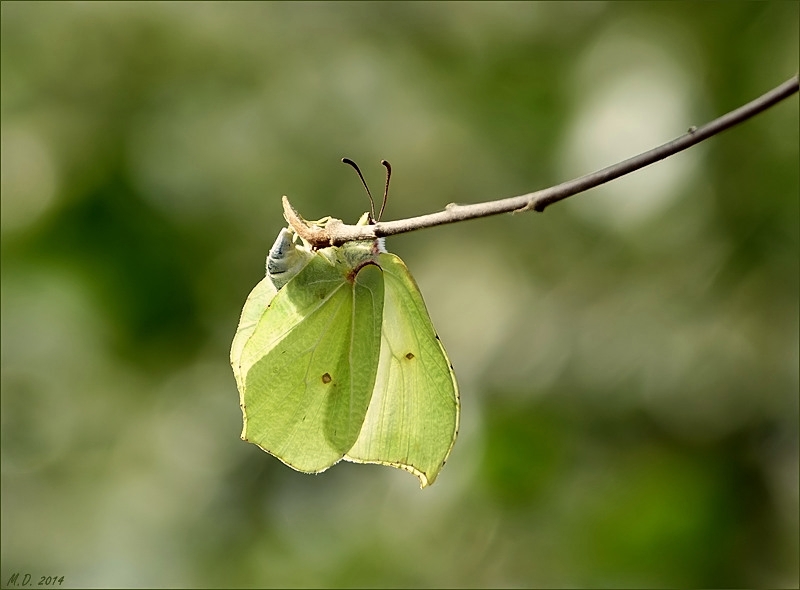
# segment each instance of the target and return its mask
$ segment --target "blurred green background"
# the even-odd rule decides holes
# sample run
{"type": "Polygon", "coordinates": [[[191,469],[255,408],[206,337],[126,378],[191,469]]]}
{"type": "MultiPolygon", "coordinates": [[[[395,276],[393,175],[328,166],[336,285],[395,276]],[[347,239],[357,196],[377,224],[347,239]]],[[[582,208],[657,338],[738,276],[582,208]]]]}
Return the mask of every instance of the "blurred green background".
{"type": "Polygon", "coordinates": [[[789,587],[798,585],[798,179],[798,97],[665,162],[537,213],[500,216],[394,237],[387,246],[404,259],[417,279],[459,379],[463,407],[461,435],[436,485],[421,492],[412,475],[384,467],[340,464],[318,477],[298,474],[239,437],[242,417],[227,354],[246,295],[263,275],[265,255],[283,223],[279,198],[285,194],[308,220],[330,215],[352,222],[368,207],[359,181],[339,158],[354,157],[377,193],[383,181],[382,157],[395,167],[386,220],[434,212],[451,202],[470,203],[524,194],[596,169],[666,141],[754,98],[797,72],[799,3],[47,3],[2,2],[2,585],[14,574],[64,575],[63,587],[253,587],[262,586],[491,587],[562,586],[789,587]]]}

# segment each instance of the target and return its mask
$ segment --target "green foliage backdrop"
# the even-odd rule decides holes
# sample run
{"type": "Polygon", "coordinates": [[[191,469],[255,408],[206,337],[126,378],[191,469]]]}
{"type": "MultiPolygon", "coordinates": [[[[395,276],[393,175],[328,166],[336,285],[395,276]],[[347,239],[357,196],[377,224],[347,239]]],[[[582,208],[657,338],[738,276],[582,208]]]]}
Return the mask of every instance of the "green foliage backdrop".
{"type": "Polygon", "coordinates": [[[798,586],[798,103],[796,97],[684,154],[537,214],[495,217],[396,237],[388,242],[414,273],[459,377],[463,404],[461,437],[435,486],[420,492],[412,475],[381,467],[342,464],[317,477],[298,474],[239,438],[241,416],[227,352],[245,296],[263,274],[266,252],[283,223],[279,199],[285,193],[307,219],[331,215],[353,222],[368,207],[357,178],[338,158],[354,157],[375,189],[383,182],[382,157],[395,167],[387,219],[433,212],[452,202],[474,202],[522,194],[588,172],[663,142],[754,98],[798,70],[798,3],[98,3],[3,2],[2,28],[2,585],[14,574],[63,575],[69,587],[446,586],[798,586]]]}

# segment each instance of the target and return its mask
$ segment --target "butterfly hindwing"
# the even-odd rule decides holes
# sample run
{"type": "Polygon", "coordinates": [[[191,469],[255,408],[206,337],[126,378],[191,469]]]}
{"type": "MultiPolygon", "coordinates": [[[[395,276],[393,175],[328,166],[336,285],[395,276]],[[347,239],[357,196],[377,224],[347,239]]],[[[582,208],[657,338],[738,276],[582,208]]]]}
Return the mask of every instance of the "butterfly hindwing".
{"type": "Polygon", "coordinates": [[[385,289],[380,358],[372,401],[359,437],[345,458],[353,461],[391,465],[415,473],[423,487],[433,483],[447,458],[455,440],[459,418],[459,401],[457,385],[449,360],[432,324],[419,289],[402,260],[395,255],[383,253],[377,258],[384,273],[385,289]]]}

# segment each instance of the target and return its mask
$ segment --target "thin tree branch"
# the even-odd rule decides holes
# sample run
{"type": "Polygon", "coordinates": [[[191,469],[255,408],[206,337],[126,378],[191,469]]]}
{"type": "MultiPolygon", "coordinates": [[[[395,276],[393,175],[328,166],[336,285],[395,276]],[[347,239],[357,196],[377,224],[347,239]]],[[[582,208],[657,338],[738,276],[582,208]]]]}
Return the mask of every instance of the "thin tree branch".
{"type": "Polygon", "coordinates": [[[733,111],[726,114],[699,128],[691,127],[687,133],[667,143],[636,156],[598,171],[549,188],[519,196],[493,201],[468,205],[449,204],[444,211],[417,217],[363,226],[347,225],[338,220],[331,220],[323,227],[305,222],[289,203],[287,197],[283,197],[284,216],[300,236],[317,248],[332,245],[340,245],[348,241],[367,240],[408,232],[430,227],[509,212],[521,212],[531,210],[542,212],[547,206],[615,179],[668,157],[688,148],[750,118],[798,92],[799,86],[798,75],[758,98],[733,111]]]}

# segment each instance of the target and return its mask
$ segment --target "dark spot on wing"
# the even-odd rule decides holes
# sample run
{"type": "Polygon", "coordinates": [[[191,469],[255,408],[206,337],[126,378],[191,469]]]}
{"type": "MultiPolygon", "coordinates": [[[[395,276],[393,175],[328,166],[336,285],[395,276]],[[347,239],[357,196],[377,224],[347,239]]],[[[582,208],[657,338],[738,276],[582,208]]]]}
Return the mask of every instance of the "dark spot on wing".
{"type": "Polygon", "coordinates": [[[332,379],[329,373],[328,374],[327,372],[322,375],[322,382],[325,384],[331,383],[332,379]]]}
{"type": "Polygon", "coordinates": [[[411,360],[416,357],[415,356],[413,353],[409,352],[405,355],[405,357],[406,359],[411,360]]]}

